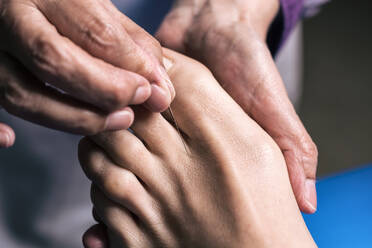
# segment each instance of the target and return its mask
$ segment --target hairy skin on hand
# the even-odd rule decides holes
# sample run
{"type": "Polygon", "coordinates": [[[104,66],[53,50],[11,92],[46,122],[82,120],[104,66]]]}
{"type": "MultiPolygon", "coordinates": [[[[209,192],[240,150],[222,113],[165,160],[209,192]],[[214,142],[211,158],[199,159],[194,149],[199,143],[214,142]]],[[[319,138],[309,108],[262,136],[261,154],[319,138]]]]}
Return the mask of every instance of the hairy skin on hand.
{"type": "MultiPolygon", "coordinates": [[[[146,107],[153,111],[163,111],[168,107],[176,94],[162,63],[162,50],[159,42],[115,8],[111,1],[89,0],[1,0],[0,8],[0,106],[13,115],[44,126],[68,132],[87,135],[107,130],[127,129],[133,122],[133,112],[128,105],[136,105],[146,103],[146,107]],[[46,82],[54,87],[47,87],[46,82]]],[[[15,141],[8,127],[0,129],[0,141],[5,137],[12,136],[5,146],[10,145],[15,141]]]]}

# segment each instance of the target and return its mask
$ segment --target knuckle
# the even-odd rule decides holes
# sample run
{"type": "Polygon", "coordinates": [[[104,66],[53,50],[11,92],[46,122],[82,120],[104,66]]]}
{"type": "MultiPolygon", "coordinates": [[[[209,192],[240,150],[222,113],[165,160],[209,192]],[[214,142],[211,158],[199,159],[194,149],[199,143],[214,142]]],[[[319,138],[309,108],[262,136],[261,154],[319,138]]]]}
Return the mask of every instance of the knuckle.
{"type": "Polygon", "coordinates": [[[134,44],[128,44],[124,51],[122,52],[123,56],[132,62],[130,65],[128,64],[126,69],[137,73],[141,75],[146,77],[150,77],[153,72],[154,68],[154,62],[156,58],[153,57],[154,51],[156,50],[146,51],[146,50],[139,47],[138,45],[134,44]]]}
{"type": "Polygon", "coordinates": [[[111,102],[110,106],[111,105],[116,106],[116,108],[119,108],[126,107],[131,99],[131,95],[133,94],[134,89],[131,88],[129,84],[125,83],[117,83],[119,84],[115,84],[114,88],[112,91],[110,103],[111,102]]]}
{"type": "Polygon", "coordinates": [[[309,139],[305,142],[303,142],[304,146],[303,153],[302,161],[303,159],[303,164],[306,174],[311,176],[315,176],[317,168],[318,156],[318,150],[316,144],[310,139],[309,139]]]}
{"type": "Polygon", "coordinates": [[[308,141],[306,144],[306,146],[305,151],[307,156],[311,158],[316,159],[318,156],[318,150],[316,144],[312,141],[308,141]]]}
{"type": "Polygon", "coordinates": [[[151,77],[151,73],[152,74],[154,69],[154,65],[151,58],[149,58],[143,53],[139,53],[141,59],[138,60],[137,63],[135,70],[135,72],[137,72],[140,74],[145,76],[146,77],[151,77]]]}
{"type": "Polygon", "coordinates": [[[103,116],[97,113],[93,112],[89,110],[81,110],[77,116],[76,114],[76,118],[73,122],[72,125],[72,129],[77,133],[87,135],[94,135],[99,133],[103,131],[105,127],[105,123],[104,118],[103,116]]]}
{"type": "Polygon", "coordinates": [[[119,44],[119,36],[117,30],[114,25],[111,24],[102,20],[95,18],[94,18],[87,24],[83,32],[83,33],[86,38],[87,42],[98,48],[106,50],[108,49],[109,50],[113,48],[118,44],[119,44]]]}
{"type": "Polygon", "coordinates": [[[20,111],[25,111],[23,110],[27,109],[30,104],[29,98],[29,94],[21,88],[18,84],[10,82],[7,83],[1,87],[1,92],[0,103],[5,110],[11,114],[15,115],[19,114],[20,111]]]}
{"type": "Polygon", "coordinates": [[[64,64],[62,63],[69,64],[65,62],[71,61],[67,59],[68,53],[64,53],[62,50],[64,46],[60,46],[50,38],[50,36],[46,34],[41,34],[30,42],[31,57],[36,66],[42,70],[53,74],[57,71],[63,69],[60,67],[64,64]]]}

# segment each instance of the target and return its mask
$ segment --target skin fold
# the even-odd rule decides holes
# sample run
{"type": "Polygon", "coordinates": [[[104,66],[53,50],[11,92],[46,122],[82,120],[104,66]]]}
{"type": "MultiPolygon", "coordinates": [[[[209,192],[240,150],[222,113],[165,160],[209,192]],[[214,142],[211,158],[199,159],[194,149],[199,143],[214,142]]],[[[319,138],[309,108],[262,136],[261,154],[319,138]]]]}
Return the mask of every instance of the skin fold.
{"type": "MultiPolygon", "coordinates": [[[[147,108],[153,111],[164,111],[176,94],[162,63],[162,50],[158,41],[124,15],[108,0],[0,0],[0,106],[13,115],[38,124],[63,131],[85,135],[98,133],[105,130],[117,130],[129,128],[133,121],[133,111],[127,106],[145,103],[147,108]],[[46,82],[53,87],[48,87],[46,82]]],[[[14,143],[14,135],[9,126],[0,130],[0,146],[9,146],[14,143]]]]}
{"type": "MultiPolygon", "coordinates": [[[[129,105],[145,104],[150,111],[164,111],[175,96],[175,91],[163,66],[160,42],[164,46],[183,53],[200,61],[210,69],[217,80],[233,98],[278,144],[285,158],[291,183],[301,211],[312,213],[316,211],[316,193],[315,182],[317,162],[317,149],[296,113],[288,98],[281,78],[266,44],[268,30],[279,9],[279,0],[177,0],[157,32],[157,40],[117,10],[110,0],[1,0],[0,5],[0,90],[0,106],[13,115],[47,127],[72,133],[91,135],[104,131],[126,129],[133,123],[134,115],[129,105]]],[[[9,147],[14,143],[15,135],[11,127],[0,123],[0,147],[9,147]]]]}
{"type": "Polygon", "coordinates": [[[176,90],[180,92],[172,103],[172,108],[185,142],[186,149],[168,114],[152,113],[141,107],[134,108],[136,118],[132,126],[133,132],[127,131],[106,132],[82,140],[79,145],[79,157],[83,170],[92,182],[92,190],[91,194],[95,217],[101,224],[90,229],[84,238],[84,245],[89,248],[116,247],[167,247],[171,248],[200,247],[316,247],[305,225],[296,202],[289,179],[284,158],[280,149],[272,138],[226,93],[206,67],[191,59],[166,49],[164,53],[167,61],[168,72],[176,90]]]}

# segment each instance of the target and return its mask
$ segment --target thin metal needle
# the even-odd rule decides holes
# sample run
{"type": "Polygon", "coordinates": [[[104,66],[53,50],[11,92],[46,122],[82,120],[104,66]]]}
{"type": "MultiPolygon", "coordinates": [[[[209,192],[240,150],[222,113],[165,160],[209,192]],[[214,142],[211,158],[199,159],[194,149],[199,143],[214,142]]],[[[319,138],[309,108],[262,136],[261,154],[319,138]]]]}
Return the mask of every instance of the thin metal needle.
{"type": "Polygon", "coordinates": [[[174,123],[177,131],[181,139],[186,152],[188,153],[188,150],[184,139],[182,135],[181,131],[175,118],[172,110],[170,106],[168,109],[172,120],[174,123]]]}

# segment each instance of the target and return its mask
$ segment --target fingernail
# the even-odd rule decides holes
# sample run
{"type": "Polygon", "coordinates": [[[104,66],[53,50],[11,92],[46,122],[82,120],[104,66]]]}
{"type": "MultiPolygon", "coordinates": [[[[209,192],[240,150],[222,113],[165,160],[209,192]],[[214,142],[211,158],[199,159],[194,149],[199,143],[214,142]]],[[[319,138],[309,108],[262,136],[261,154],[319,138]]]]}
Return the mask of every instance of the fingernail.
{"type": "Polygon", "coordinates": [[[125,108],[124,110],[118,111],[111,114],[107,117],[105,129],[107,131],[113,131],[127,129],[132,125],[134,119],[134,115],[132,110],[129,108],[125,108]]]}
{"type": "MultiPolygon", "coordinates": [[[[169,77],[169,76],[166,71],[167,70],[160,66],[159,70],[162,77],[163,81],[167,86],[171,97],[171,100],[173,100],[176,94],[174,87],[169,77]]],[[[171,68],[173,64],[170,60],[166,59],[168,61],[164,63],[164,65],[165,67],[169,69],[171,68]]],[[[164,62],[164,59],[163,60],[164,62]]]]}
{"type": "Polygon", "coordinates": [[[316,185],[315,180],[311,179],[306,179],[305,186],[305,193],[306,201],[308,205],[309,209],[313,210],[311,211],[314,212],[315,212],[317,208],[317,200],[316,185]]]}
{"type": "Polygon", "coordinates": [[[151,93],[151,87],[147,85],[145,86],[141,86],[138,88],[137,89],[132,99],[131,104],[140,104],[144,102],[150,97],[151,93]]]}
{"type": "Polygon", "coordinates": [[[171,96],[171,100],[172,102],[175,97],[176,93],[173,85],[170,80],[165,82],[167,83],[167,86],[168,88],[171,96]]]}
{"type": "Polygon", "coordinates": [[[147,101],[145,105],[148,109],[154,112],[161,112],[165,110],[169,107],[170,102],[171,102],[169,94],[166,93],[162,88],[155,84],[153,84],[151,85],[152,91],[151,96],[147,101]]]}

